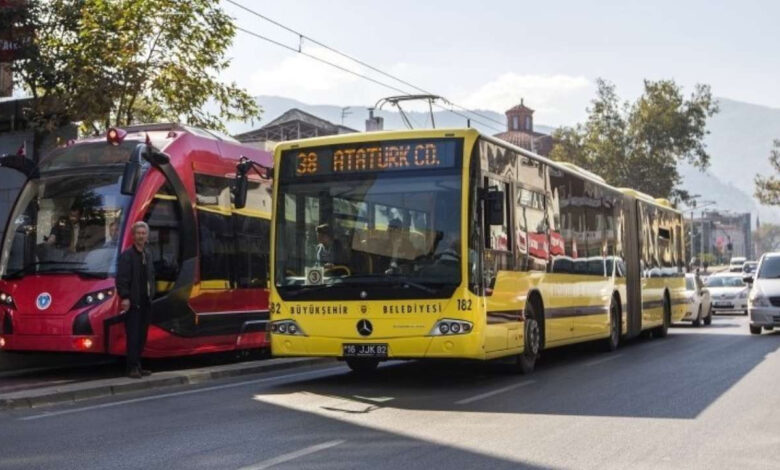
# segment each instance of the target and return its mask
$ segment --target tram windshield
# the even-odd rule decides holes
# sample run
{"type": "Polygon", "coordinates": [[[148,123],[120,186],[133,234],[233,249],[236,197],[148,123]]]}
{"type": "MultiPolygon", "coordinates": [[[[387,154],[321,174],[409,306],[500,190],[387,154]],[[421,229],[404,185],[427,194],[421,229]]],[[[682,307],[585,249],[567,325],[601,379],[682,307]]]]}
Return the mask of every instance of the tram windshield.
{"type": "Polygon", "coordinates": [[[105,277],[115,274],[123,217],[132,197],[119,193],[124,164],[133,147],[127,144],[117,148],[106,144],[83,144],[60,150],[39,165],[40,176],[29,180],[25,185],[12,212],[3,242],[0,272],[5,279],[18,278],[32,274],[57,273],[75,273],[85,277],[105,277]]]}

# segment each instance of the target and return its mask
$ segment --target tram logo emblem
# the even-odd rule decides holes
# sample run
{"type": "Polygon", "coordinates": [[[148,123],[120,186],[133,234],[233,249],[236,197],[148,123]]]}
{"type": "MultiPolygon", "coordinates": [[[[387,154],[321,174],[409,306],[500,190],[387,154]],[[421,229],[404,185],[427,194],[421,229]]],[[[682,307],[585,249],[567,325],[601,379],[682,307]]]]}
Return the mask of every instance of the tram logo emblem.
{"type": "Polygon", "coordinates": [[[372,335],[373,327],[370,321],[364,319],[357,322],[357,329],[358,333],[362,336],[367,336],[372,335]]]}
{"type": "Polygon", "coordinates": [[[50,307],[52,301],[52,297],[50,293],[46,292],[39,294],[36,300],[36,305],[39,310],[45,310],[50,307]]]}

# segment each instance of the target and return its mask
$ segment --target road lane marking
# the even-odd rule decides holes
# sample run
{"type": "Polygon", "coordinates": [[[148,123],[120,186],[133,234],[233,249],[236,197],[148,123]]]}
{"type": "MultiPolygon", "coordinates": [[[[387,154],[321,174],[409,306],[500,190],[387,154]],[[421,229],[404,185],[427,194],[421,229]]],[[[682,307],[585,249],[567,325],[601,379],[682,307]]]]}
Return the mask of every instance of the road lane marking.
{"type": "Polygon", "coordinates": [[[522,382],[498,389],[460,400],[454,403],[458,405],[463,405],[487,398],[519,388],[530,384],[535,383],[535,380],[527,380],[522,382]]]}
{"type": "Polygon", "coordinates": [[[586,363],[585,365],[588,366],[592,366],[606,362],[620,357],[624,354],[620,353],[618,354],[614,354],[607,357],[602,358],[591,361],[586,363]]]}
{"type": "Polygon", "coordinates": [[[311,375],[340,370],[344,370],[345,366],[339,366],[309,371],[282,375],[246,381],[196,389],[137,398],[102,404],[64,410],[48,412],[40,414],[18,418],[21,421],[27,421],[81,412],[107,408],[124,405],[154,400],[199,393],[232,388],[301,376],[311,375]]]}
{"type": "Polygon", "coordinates": [[[331,448],[344,443],[344,440],[334,440],[311,446],[267,460],[258,463],[253,465],[242,467],[238,470],[263,470],[279,464],[291,461],[298,458],[331,448]]]}

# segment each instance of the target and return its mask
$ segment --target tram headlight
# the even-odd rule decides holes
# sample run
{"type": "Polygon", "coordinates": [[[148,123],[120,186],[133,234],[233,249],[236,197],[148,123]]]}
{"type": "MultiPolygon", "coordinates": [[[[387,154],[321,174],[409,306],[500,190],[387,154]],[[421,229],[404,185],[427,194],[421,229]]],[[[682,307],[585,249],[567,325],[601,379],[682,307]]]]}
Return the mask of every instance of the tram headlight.
{"type": "Polygon", "coordinates": [[[271,334],[283,335],[302,336],[306,336],[298,324],[293,320],[282,320],[278,321],[275,321],[270,324],[269,329],[271,334]]]}
{"type": "Polygon", "coordinates": [[[473,328],[473,323],[464,320],[450,319],[443,319],[436,322],[428,336],[441,336],[460,335],[469,333],[473,328]]]}
{"type": "Polygon", "coordinates": [[[4,292],[0,292],[0,305],[15,309],[16,307],[14,303],[13,297],[11,295],[4,292]]]}
{"type": "Polygon", "coordinates": [[[114,288],[108,288],[86,294],[74,305],[74,309],[79,308],[96,305],[101,303],[113,296],[114,292],[114,288]]]}

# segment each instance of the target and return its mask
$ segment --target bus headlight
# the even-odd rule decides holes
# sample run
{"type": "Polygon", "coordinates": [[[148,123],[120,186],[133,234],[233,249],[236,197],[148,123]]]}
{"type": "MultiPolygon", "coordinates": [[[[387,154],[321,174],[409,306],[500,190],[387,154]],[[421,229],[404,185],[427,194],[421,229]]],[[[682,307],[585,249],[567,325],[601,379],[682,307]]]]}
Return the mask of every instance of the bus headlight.
{"type": "Polygon", "coordinates": [[[473,328],[472,323],[464,320],[447,319],[443,319],[436,322],[436,323],[428,335],[430,336],[460,335],[469,333],[473,328]]]}
{"type": "Polygon", "coordinates": [[[271,322],[269,328],[271,334],[285,335],[302,336],[306,336],[303,331],[297,323],[293,320],[281,320],[279,321],[271,322]]]}

